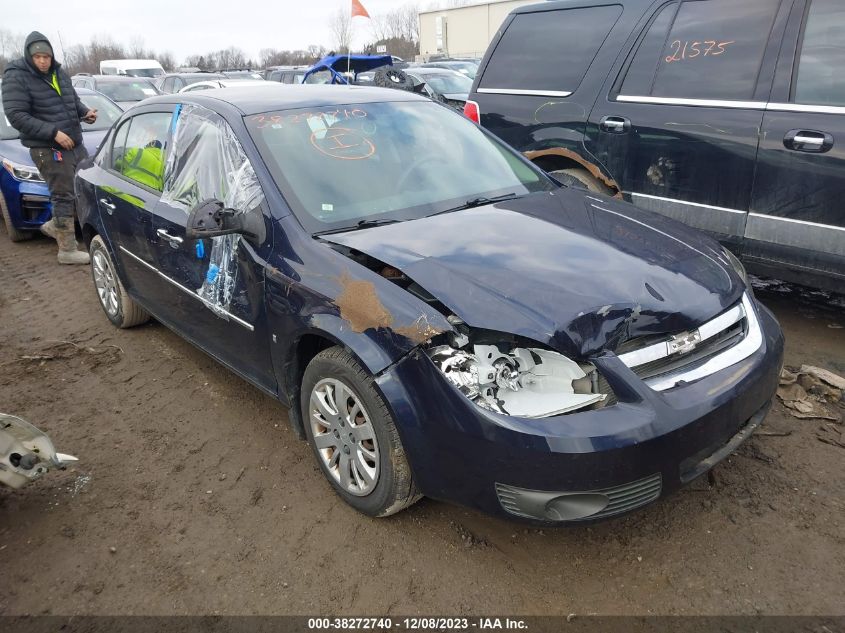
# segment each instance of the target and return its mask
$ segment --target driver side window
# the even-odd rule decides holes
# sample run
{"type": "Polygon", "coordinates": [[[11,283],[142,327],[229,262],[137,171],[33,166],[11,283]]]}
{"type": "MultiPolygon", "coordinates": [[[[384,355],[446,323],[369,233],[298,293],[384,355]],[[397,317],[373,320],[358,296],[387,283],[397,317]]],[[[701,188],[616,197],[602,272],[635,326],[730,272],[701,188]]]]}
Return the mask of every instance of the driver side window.
{"type": "Polygon", "coordinates": [[[112,154],[111,168],[125,177],[139,184],[157,191],[162,191],[165,160],[165,154],[169,125],[172,117],[171,113],[156,112],[137,115],[124,123],[116,133],[112,154]]]}

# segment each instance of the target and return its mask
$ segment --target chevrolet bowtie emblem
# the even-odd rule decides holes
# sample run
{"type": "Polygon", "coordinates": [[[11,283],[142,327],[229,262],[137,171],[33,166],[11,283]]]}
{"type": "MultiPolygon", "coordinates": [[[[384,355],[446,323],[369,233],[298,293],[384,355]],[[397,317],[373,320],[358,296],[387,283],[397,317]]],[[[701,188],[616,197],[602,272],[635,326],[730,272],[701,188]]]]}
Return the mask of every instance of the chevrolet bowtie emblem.
{"type": "Polygon", "coordinates": [[[692,351],[701,341],[700,331],[696,330],[692,332],[683,332],[676,335],[672,336],[668,342],[668,350],[670,354],[677,353],[683,354],[692,351]]]}

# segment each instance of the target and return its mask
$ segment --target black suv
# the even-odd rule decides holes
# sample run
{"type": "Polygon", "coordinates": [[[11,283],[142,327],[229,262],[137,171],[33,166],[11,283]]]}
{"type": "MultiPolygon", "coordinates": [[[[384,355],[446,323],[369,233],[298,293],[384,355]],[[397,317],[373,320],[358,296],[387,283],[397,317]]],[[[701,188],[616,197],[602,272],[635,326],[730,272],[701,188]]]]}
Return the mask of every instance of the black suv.
{"type": "Polygon", "coordinates": [[[486,51],[464,112],[562,180],[576,178],[591,189],[618,196],[711,233],[741,256],[752,271],[845,293],[845,2],[841,0],[565,0],[521,7],[510,13],[486,51]]]}

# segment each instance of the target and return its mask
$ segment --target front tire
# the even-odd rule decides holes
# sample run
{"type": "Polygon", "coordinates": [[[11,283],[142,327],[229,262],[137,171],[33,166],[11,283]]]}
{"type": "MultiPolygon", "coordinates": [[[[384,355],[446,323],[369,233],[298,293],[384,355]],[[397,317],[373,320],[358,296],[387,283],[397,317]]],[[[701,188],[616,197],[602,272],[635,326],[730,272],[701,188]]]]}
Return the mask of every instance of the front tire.
{"type": "Polygon", "coordinates": [[[113,262],[101,236],[97,235],[92,239],[89,250],[93,280],[99,301],[107,317],[118,328],[128,328],[147,322],[150,318],[149,313],[138,305],[127,293],[118,276],[113,262]]]}
{"type": "Polygon", "coordinates": [[[7,234],[12,242],[17,242],[28,241],[34,237],[34,232],[22,231],[18,230],[13,224],[7,207],[5,201],[4,196],[0,193],[0,213],[4,222],[7,234]]]}
{"type": "Polygon", "coordinates": [[[401,511],[420,499],[392,415],[374,385],[372,378],[343,347],[332,347],[317,354],[306,368],[301,389],[301,404],[306,436],[322,471],[339,496],[355,509],[369,516],[382,517],[401,511]]]}

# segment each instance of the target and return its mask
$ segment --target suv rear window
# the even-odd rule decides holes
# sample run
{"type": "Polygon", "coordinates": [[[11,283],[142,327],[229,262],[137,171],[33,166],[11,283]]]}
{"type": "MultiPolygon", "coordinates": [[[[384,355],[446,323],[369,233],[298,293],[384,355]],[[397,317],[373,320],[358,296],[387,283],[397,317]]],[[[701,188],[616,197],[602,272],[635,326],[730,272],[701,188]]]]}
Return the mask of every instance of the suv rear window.
{"type": "Polygon", "coordinates": [[[845,106],[845,82],[842,75],[842,70],[845,65],[845,4],[840,0],[813,0],[809,10],[802,44],[795,91],[795,101],[802,104],[845,106]]]}
{"type": "Polygon", "coordinates": [[[753,97],[765,47],[781,0],[757,0],[753,2],[738,2],[734,0],[688,0],[664,7],[654,20],[644,37],[630,65],[621,90],[622,95],[649,96],[692,99],[747,100],[753,97]]]}
{"type": "Polygon", "coordinates": [[[517,14],[507,28],[493,52],[479,85],[479,90],[521,90],[561,92],[575,92],[603,42],[621,14],[622,8],[618,5],[517,14]]]}

